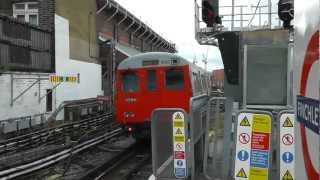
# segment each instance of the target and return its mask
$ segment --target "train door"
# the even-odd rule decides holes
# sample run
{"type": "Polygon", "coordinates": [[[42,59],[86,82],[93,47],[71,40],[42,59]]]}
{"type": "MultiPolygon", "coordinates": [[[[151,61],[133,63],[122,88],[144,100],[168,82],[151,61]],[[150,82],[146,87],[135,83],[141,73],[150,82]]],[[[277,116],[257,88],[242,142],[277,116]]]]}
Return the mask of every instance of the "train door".
{"type": "Polygon", "coordinates": [[[146,93],[143,95],[146,100],[145,99],[144,107],[147,109],[146,116],[150,119],[151,114],[154,109],[158,107],[159,104],[161,104],[162,99],[160,95],[159,73],[159,72],[160,71],[155,68],[151,68],[153,69],[146,69],[146,79],[145,77],[146,82],[145,83],[146,93]]]}

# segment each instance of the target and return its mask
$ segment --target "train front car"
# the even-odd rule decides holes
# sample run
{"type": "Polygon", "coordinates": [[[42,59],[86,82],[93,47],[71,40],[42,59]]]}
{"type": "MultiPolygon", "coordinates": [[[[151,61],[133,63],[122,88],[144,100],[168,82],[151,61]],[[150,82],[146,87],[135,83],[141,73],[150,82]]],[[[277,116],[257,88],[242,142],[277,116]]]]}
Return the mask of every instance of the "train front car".
{"type": "Polygon", "coordinates": [[[126,126],[127,130],[132,131],[134,137],[139,138],[150,137],[150,120],[152,111],[157,108],[164,108],[177,107],[182,108],[188,112],[189,110],[189,100],[193,93],[192,91],[190,67],[189,62],[174,54],[158,52],[154,52],[150,53],[143,53],[126,59],[120,63],[117,70],[115,103],[116,107],[116,120],[120,123],[126,126]]]}

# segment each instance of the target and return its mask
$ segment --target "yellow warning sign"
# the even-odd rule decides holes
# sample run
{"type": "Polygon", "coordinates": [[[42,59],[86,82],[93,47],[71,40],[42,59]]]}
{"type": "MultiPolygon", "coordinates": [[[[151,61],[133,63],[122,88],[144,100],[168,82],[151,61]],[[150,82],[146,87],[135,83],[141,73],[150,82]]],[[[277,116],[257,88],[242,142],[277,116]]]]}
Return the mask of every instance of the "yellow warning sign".
{"type": "Polygon", "coordinates": [[[253,124],[252,130],[257,132],[270,133],[271,131],[271,116],[266,114],[254,114],[253,116],[253,120],[252,124],[253,124]]]}
{"type": "Polygon", "coordinates": [[[250,127],[250,125],[249,121],[246,116],[241,120],[240,125],[241,126],[246,126],[250,127]]]}
{"type": "Polygon", "coordinates": [[[252,167],[250,168],[249,179],[256,180],[268,180],[268,169],[264,168],[258,168],[252,167]]]}
{"type": "Polygon", "coordinates": [[[283,124],[283,127],[293,127],[293,124],[290,118],[288,117],[287,117],[283,124]]]}
{"type": "Polygon", "coordinates": [[[177,128],[176,133],[175,131],[175,135],[184,135],[184,134],[180,128],[177,128]]]}
{"type": "Polygon", "coordinates": [[[174,139],[175,142],[185,142],[185,136],[175,136],[174,139]]]}
{"type": "Polygon", "coordinates": [[[245,178],[247,178],[247,176],[243,168],[242,167],[238,173],[237,173],[236,177],[245,178]]]}
{"type": "Polygon", "coordinates": [[[180,112],[175,112],[172,117],[173,119],[173,138],[174,142],[185,143],[184,126],[185,128],[184,119],[184,114],[180,112]]]}
{"type": "Polygon", "coordinates": [[[174,127],[179,128],[179,127],[182,128],[184,127],[184,121],[174,121],[173,124],[174,127]]]}
{"type": "Polygon", "coordinates": [[[289,170],[288,169],[282,178],[282,180],[293,180],[293,178],[289,170]]]}
{"type": "Polygon", "coordinates": [[[181,113],[176,113],[175,118],[174,116],[174,120],[183,120],[182,115],[181,117],[181,113]]]}

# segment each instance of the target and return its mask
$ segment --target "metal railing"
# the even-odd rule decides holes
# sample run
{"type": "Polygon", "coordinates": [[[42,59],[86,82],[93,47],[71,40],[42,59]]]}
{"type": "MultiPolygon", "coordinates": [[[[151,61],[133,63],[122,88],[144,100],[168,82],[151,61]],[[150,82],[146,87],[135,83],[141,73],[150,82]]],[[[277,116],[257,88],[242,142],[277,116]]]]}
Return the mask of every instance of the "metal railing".
{"type": "Polygon", "coordinates": [[[0,71],[26,71],[49,72],[54,72],[54,50],[53,33],[45,30],[40,29],[37,27],[26,23],[20,22],[14,19],[4,16],[0,16],[0,71]]]}
{"type": "Polygon", "coordinates": [[[5,120],[1,120],[0,127],[0,134],[5,134],[13,132],[17,132],[18,133],[23,130],[34,128],[37,126],[43,126],[46,121],[46,119],[48,115],[47,113],[42,113],[44,114],[36,114],[32,116],[25,116],[21,117],[11,118],[5,120]]]}
{"type": "Polygon", "coordinates": [[[224,32],[237,31],[250,31],[270,29],[282,29],[282,24],[281,20],[277,16],[278,12],[271,10],[275,9],[275,5],[272,4],[270,0],[268,2],[266,5],[262,5],[258,4],[256,6],[243,4],[235,5],[235,1],[232,0],[232,5],[228,6],[219,5],[219,12],[228,12],[226,13],[220,13],[219,15],[221,18],[222,24],[214,24],[213,27],[206,27],[205,21],[203,22],[201,13],[202,9],[201,5],[201,0],[194,0],[195,16],[194,14],[195,28],[195,37],[199,44],[204,45],[218,45],[217,39],[214,37],[224,32]]]}

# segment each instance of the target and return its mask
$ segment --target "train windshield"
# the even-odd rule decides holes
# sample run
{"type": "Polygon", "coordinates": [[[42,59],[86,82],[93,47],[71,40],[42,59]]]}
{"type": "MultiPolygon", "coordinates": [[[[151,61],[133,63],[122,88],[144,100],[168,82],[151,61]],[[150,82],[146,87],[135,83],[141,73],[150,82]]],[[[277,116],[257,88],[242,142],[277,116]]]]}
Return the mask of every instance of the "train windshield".
{"type": "Polygon", "coordinates": [[[126,72],[124,72],[122,76],[122,85],[123,91],[128,92],[134,92],[138,90],[138,77],[136,73],[137,72],[128,71],[126,72]]]}
{"type": "Polygon", "coordinates": [[[148,76],[147,74],[148,80],[148,90],[152,91],[155,90],[156,90],[156,83],[157,85],[156,78],[156,71],[154,70],[148,70],[148,76]]]}
{"type": "Polygon", "coordinates": [[[175,69],[168,69],[170,70],[166,70],[166,88],[172,90],[183,89],[184,85],[184,77],[183,70],[175,69]]]}

